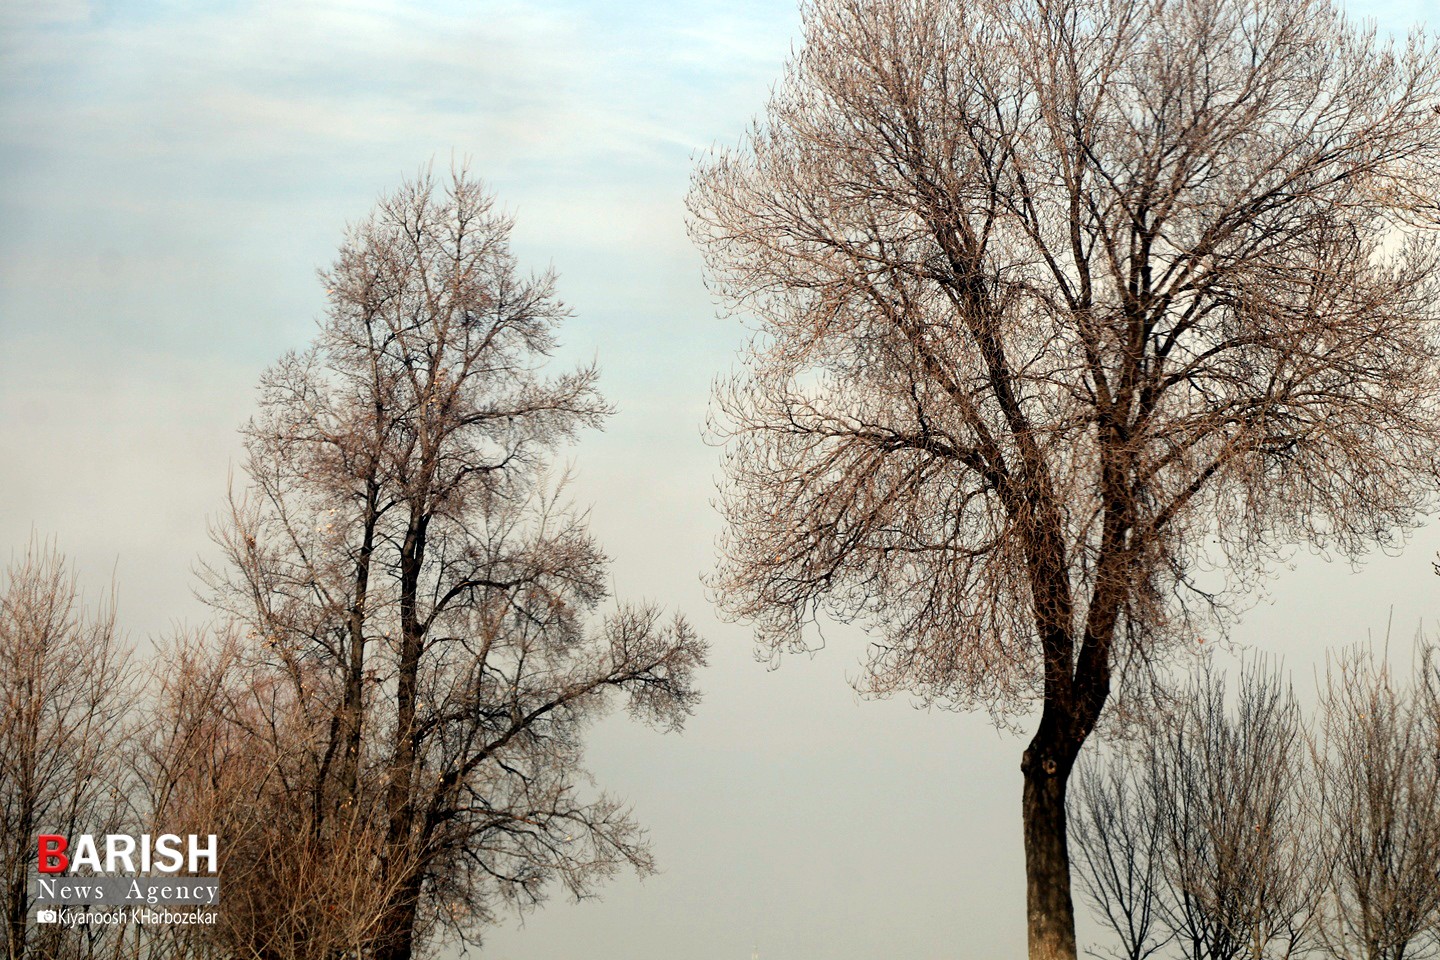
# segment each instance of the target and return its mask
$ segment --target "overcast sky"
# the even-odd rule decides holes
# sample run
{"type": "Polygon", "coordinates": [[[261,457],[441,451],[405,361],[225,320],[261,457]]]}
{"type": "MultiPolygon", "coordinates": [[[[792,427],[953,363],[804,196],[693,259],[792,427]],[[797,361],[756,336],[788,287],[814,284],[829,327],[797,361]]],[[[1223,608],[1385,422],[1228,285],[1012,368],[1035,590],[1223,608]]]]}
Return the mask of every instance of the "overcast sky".
{"type": "MultiPolygon", "coordinates": [[[[1024,892],[1019,820],[1021,737],[995,732],[983,717],[920,712],[904,702],[860,702],[850,690],[864,637],[837,629],[827,650],[770,672],[752,660],[746,628],[715,621],[698,576],[713,565],[718,519],[711,506],[719,454],[700,439],[711,378],[730,369],[743,336],[734,322],[718,320],[682,224],[691,159],[714,143],[735,143],[796,42],[799,17],[789,1],[601,3],[87,3],[82,0],[0,0],[0,557],[11,555],[35,530],[73,555],[92,594],[118,581],[122,621],[136,643],[206,614],[190,595],[194,560],[207,553],[206,520],[220,505],[259,372],[284,351],[305,345],[324,301],[314,270],[330,262],[347,223],[426,162],[465,158],[517,217],[516,252],[530,268],[555,267],[576,317],[566,330],[566,358],[598,357],[616,418],[570,451],[620,596],[654,599],[688,614],[714,644],[704,703],[683,736],[663,737],[613,721],[597,729],[591,760],[599,784],[629,799],[650,829],[662,873],[643,882],[625,877],[582,906],[561,901],[490,934],[484,955],[505,960],[745,960],[855,960],[890,957],[982,959],[1024,954],[1024,892]]],[[[1440,585],[1429,569],[1440,541],[1436,526],[1419,531],[1400,556],[1374,558],[1359,571],[1304,554],[1278,574],[1234,638],[1240,646],[1282,654],[1304,688],[1324,650],[1382,634],[1392,615],[1398,644],[1440,615],[1440,585]]],[[[1440,14],[1436,0],[1355,0],[1349,9],[1392,31],[1440,14]]]]}

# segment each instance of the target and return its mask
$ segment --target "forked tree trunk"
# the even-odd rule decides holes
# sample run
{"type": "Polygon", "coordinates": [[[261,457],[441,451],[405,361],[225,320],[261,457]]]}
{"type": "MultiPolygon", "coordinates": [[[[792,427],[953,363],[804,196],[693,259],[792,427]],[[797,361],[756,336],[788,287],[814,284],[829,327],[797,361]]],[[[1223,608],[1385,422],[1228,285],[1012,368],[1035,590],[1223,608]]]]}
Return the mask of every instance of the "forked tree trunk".
{"type": "Polygon", "coordinates": [[[1067,782],[1078,750],[1060,740],[1054,727],[1043,720],[1022,761],[1023,786],[1022,815],[1027,885],[1027,916],[1029,960],[1077,960],[1074,910],[1071,892],[1065,808],[1067,782]]]}
{"type": "Polygon", "coordinates": [[[418,905],[423,882],[417,864],[413,863],[416,807],[414,793],[417,758],[420,746],[417,730],[419,678],[424,636],[417,612],[418,583],[424,563],[429,515],[417,509],[413,513],[400,553],[399,609],[401,650],[397,667],[396,722],[389,776],[387,848],[393,864],[408,872],[397,887],[390,876],[385,879],[394,889],[383,925],[383,944],[375,953],[377,960],[412,960],[418,905]]]}

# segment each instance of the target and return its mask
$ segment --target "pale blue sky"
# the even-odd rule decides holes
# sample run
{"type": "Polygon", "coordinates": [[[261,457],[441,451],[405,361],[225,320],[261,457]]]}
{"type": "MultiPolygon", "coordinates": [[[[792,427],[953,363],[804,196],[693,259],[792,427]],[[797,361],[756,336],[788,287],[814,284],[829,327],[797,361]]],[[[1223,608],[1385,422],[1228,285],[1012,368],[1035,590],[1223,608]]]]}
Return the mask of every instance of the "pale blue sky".
{"type": "MultiPolygon", "coordinates": [[[[718,521],[709,504],[719,455],[700,441],[710,379],[731,365],[742,331],[716,316],[682,225],[691,156],[714,142],[735,142],[779,73],[799,20],[790,1],[726,3],[87,3],[82,0],[8,0],[0,6],[0,554],[22,545],[31,530],[58,537],[97,592],[113,570],[119,582],[122,620],[137,640],[204,613],[190,596],[190,565],[206,548],[205,517],[219,506],[257,375],[268,362],[308,340],[323,297],[313,271],[331,259],[345,224],[430,158],[466,157],[518,217],[516,244],[524,264],[558,269],[562,293],[578,312],[567,333],[567,357],[598,357],[618,417],[572,451],[597,533],[613,557],[617,592],[682,608],[715,643],[706,703],[684,736],[664,738],[612,722],[598,729],[591,762],[601,784],[630,799],[651,830],[662,875],[613,883],[601,902],[551,907],[492,933],[485,956],[515,960],[745,960],[753,945],[775,960],[1020,957],[1024,946],[1018,767],[1021,739],[995,733],[982,717],[920,713],[902,702],[859,703],[844,683],[858,663],[861,637],[839,630],[823,655],[769,672],[751,661],[746,630],[714,621],[697,577],[712,564],[718,521]]],[[[1378,558],[1359,573],[1304,556],[1238,631],[1241,642],[1285,654],[1304,684],[1319,651],[1383,629],[1392,606],[1398,634],[1440,614],[1440,585],[1429,572],[1440,534],[1428,528],[1397,558],[1378,558]]],[[[1440,14],[1435,0],[1350,4],[1389,30],[1440,14]]]]}

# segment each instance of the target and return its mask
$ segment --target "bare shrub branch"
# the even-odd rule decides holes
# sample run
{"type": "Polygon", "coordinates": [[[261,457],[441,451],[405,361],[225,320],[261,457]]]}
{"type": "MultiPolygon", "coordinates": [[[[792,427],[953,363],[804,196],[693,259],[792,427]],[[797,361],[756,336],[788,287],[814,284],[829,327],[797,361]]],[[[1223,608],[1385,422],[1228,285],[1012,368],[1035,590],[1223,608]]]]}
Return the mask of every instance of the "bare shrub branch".
{"type": "Polygon", "coordinates": [[[1314,944],[1324,862],[1317,851],[1317,805],[1306,788],[1313,782],[1300,708],[1277,672],[1256,661],[1243,668],[1233,698],[1227,698],[1225,679],[1207,658],[1174,701],[1174,710],[1157,709],[1148,717],[1135,742],[1083,763],[1071,809],[1074,846],[1081,881],[1100,919],[1115,932],[1121,944],[1117,956],[1138,960],[1172,945],[1172,955],[1213,960],[1304,956],[1314,944]]]}
{"type": "Polygon", "coordinates": [[[1406,685],[1395,679],[1379,653],[1360,647],[1334,658],[1329,665],[1315,746],[1319,789],[1325,803],[1322,840],[1327,869],[1327,908],[1322,929],[1327,947],[1337,956],[1355,956],[1370,960],[1414,960],[1435,955],[1440,922],[1440,731],[1432,691],[1423,681],[1433,676],[1434,647],[1423,650],[1422,684],[1406,685]]]}

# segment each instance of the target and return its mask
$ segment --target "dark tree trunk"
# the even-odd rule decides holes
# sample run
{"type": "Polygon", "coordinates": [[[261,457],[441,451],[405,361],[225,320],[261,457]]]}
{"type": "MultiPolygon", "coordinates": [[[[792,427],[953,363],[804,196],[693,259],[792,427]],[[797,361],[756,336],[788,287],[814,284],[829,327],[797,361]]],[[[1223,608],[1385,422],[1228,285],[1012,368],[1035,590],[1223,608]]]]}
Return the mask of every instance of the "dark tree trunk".
{"type": "Polygon", "coordinates": [[[1030,960],[1076,960],[1075,918],[1071,891],[1065,803],[1068,779],[1079,747],[1064,741],[1056,724],[1049,722],[1049,709],[1022,760],[1023,787],[1022,814],[1027,883],[1028,942],[1030,960]]]}
{"type": "Polygon", "coordinates": [[[21,960],[25,957],[26,927],[26,917],[28,910],[28,892],[23,878],[17,883],[11,883],[8,892],[9,909],[6,920],[8,948],[6,954],[10,960],[21,960]]]}
{"type": "Polygon", "coordinates": [[[401,548],[399,598],[401,647],[397,676],[395,744],[389,771],[387,851],[390,871],[405,871],[397,888],[395,875],[387,872],[386,881],[395,889],[383,925],[383,941],[376,953],[377,960],[410,960],[413,952],[418,903],[422,885],[416,855],[414,780],[419,753],[417,726],[419,668],[424,639],[417,611],[418,585],[423,564],[429,516],[416,509],[401,548]]]}
{"type": "Polygon", "coordinates": [[[367,483],[363,535],[354,575],[354,598],[347,623],[348,655],[345,671],[344,697],[341,712],[341,724],[343,751],[340,784],[340,797],[348,801],[355,798],[358,781],[359,758],[362,739],[366,631],[367,619],[368,586],[375,547],[375,533],[378,520],[378,484],[371,478],[367,483]]]}
{"type": "Polygon", "coordinates": [[[420,889],[420,881],[418,877],[409,880],[404,884],[392,903],[383,925],[383,940],[373,952],[374,960],[411,960],[414,950],[415,929],[420,889]]]}
{"type": "MultiPolygon", "coordinates": [[[[6,892],[9,910],[6,918],[8,946],[7,954],[10,960],[24,960],[27,954],[27,917],[30,905],[29,898],[28,872],[18,866],[27,860],[23,851],[9,851],[13,853],[20,853],[12,867],[13,873],[6,878],[9,888],[6,892]]],[[[32,787],[35,769],[27,764],[22,773],[19,786],[22,799],[15,837],[27,842],[35,836],[35,792],[32,787]]],[[[33,738],[29,741],[32,747],[31,756],[35,755],[33,738]]]]}

